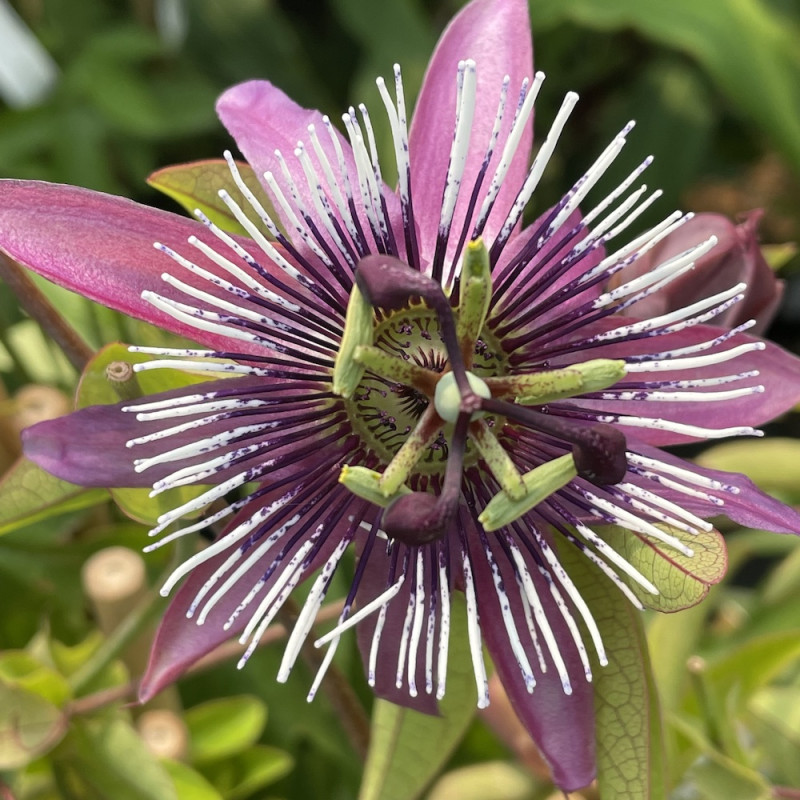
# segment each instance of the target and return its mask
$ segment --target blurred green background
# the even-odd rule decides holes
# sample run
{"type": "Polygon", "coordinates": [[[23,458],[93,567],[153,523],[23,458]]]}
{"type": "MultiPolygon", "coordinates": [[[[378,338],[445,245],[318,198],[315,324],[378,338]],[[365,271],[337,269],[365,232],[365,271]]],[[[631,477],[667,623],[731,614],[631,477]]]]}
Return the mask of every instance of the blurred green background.
{"type": "MultiPolygon", "coordinates": [[[[305,703],[311,672],[300,666],[286,687],[274,683],[281,645],[263,648],[242,673],[229,661],[187,679],[167,704],[188,731],[189,743],[177,761],[159,761],[142,746],[141,724],[119,706],[134,666],[121,644],[100,635],[99,615],[81,587],[80,569],[90,555],[112,544],[140,549],[146,527],[123,517],[102,493],[76,493],[17,474],[0,486],[0,762],[0,797],[32,800],[62,798],[272,798],[350,800],[358,795],[362,766],[325,697],[305,703]],[[40,720],[21,752],[14,722],[17,712],[40,720]]],[[[437,36],[461,3],[431,0],[0,0],[0,66],[13,38],[27,41],[33,66],[22,67],[22,81],[0,68],[0,176],[72,183],[177,210],[144,182],[149,173],[167,164],[217,156],[231,143],[213,113],[214,98],[226,87],[245,78],[268,78],[303,105],[320,108],[334,118],[352,102],[378,103],[374,79],[402,63],[409,102],[415,96],[437,36]]],[[[800,240],[800,3],[795,0],[532,0],[536,64],[548,76],[537,107],[537,126],[545,130],[567,90],[578,90],[582,100],[549,167],[531,214],[552,204],[628,119],[639,120],[620,171],[654,153],[647,181],[666,193],[653,215],[664,216],[675,207],[730,215],[763,206],[762,239],[773,246],[800,240]]],[[[665,717],[668,783],[677,799],[800,797],[800,556],[793,539],[738,530],[731,535],[732,577],[697,610],[651,619],[649,633],[665,717]],[[772,783],[798,791],[780,795],[772,783]]],[[[366,798],[411,798],[445,762],[450,773],[430,797],[472,800],[544,798],[553,791],[542,767],[501,722],[466,721],[450,738],[466,734],[449,762],[444,751],[427,763],[402,762],[400,778],[366,798]]],[[[33,414],[66,410],[78,376],[20,310],[7,288],[0,284],[0,470],[9,469],[17,450],[16,432],[33,414]],[[22,399],[21,388],[42,384],[60,391],[22,399]]],[[[706,456],[733,469],[754,469],[759,483],[791,502],[800,502],[800,450],[786,437],[766,451],[754,442],[743,451],[706,456]]],[[[46,290],[93,348],[120,340],[156,343],[160,334],[50,287],[46,290]]],[[[800,292],[790,248],[772,250],[788,286],[784,309],[772,331],[779,341],[797,351],[800,292]]],[[[354,646],[342,644],[338,665],[366,706],[371,703],[354,646]]],[[[156,584],[170,554],[147,557],[147,585],[156,584]]],[[[796,426],[791,417],[773,430],[790,435],[796,426]]],[[[378,125],[379,146],[388,153],[387,129],[378,125]]],[[[145,602],[144,631],[158,611],[145,602]]],[[[137,507],[138,520],[146,522],[153,509],[137,507]]]]}

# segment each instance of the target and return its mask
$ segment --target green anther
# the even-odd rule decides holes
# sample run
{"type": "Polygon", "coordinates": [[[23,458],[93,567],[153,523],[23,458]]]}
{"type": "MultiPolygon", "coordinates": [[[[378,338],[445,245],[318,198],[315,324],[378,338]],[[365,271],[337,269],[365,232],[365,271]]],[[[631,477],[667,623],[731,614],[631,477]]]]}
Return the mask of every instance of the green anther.
{"type": "Polygon", "coordinates": [[[390,354],[373,346],[356,346],[352,357],[364,368],[387,380],[432,393],[435,385],[439,378],[439,374],[422,367],[413,362],[390,354]]]}
{"type": "Polygon", "coordinates": [[[411,493],[409,488],[401,485],[392,495],[386,496],[379,487],[381,473],[361,466],[352,466],[344,465],[342,469],[338,481],[354,494],[378,506],[386,507],[403,495],[411,493]]]}
{"type": "Polygon", "coordinates": [[[515,521],[555,492],[564,486],[578,474],[571,454],[567,454],[542,465],[522,476],[527,492],[523,498],[516,500],[504,490],[495,495],[479,516],[479,520],[487,532],[496,530],[515,521]]]}
{"type": "Polygon", "coordinates": [[[364,367],[354,359],[354,354],[357,347],[371,345],[373,341],[373,309],[356,286],[353,286],[349,299],[346,314],[345,326],[339,350],[336,357],[333,373],[333,383],[332,392],[345,398],[349,398],[358,386],[364,373],[364,367]]]}
{"type": "Polygon", "coordinates": [[[528,491],[523,479],[507,452],[484,420],[475,420],[470,427],[470,436],[479,450],[483,459],[504,492],[514,501],[520,501],[525,497],[528,491]]]}
{"type": "Polygon", "coordinates": [[[441,421],[433,408],[429,406],[418,421],[415,429],[411,432],[386,468],[380,480],[379,489],[384,498],[391,496],[400,490],[414,467],[436,438],[442,426],[441,421]]]}
{"type": "Polygon", "coordinates": [[[486,380],[494,393],[507,397],[515,397],[518,403],[526,405],[540,405],[560,399],[571,397],[588,392],[599,391],[614,385],[627,375],[625,361],[606,359],[596,359],[563,368],[545,371],[540,373],[510,376],[486,380]]]}
{"type": "Polygon", "coordinates": [[[470,350],[479,337],[488,312],[491,296],[491,270],[488,250],[479,238],[468,243],[466,248],[460,280],[460,292],[457,325],[457,337],[463,351],[466,347],[470,350]]]}

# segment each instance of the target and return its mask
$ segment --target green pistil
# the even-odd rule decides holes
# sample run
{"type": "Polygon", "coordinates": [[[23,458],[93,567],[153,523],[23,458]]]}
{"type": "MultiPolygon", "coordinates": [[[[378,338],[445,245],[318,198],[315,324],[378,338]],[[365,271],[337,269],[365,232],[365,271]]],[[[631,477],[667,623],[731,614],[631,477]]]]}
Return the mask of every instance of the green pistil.
{"type": "MultiPolygon", "coordinates": [[[[450,372],[442,375],[436,386],[434,397],[434,405],[440,417],[448,422],[455,423],[459,415],[462,397],[456,382],[455,374],[450,372]]],[[[467,381],[472,392],[480,397],[487,399],[492,396],[486,382],[482,379],[470,372],[466,372],[467,381]]]]}
{"type": "Polygon", "coordinates": [[[614,385],[626,375],[625,362],[620,360],[596,359],[568,367],[529,374],[487,378],[486,382],[492,392],[493,397],[515,398],[519,404],[536,406],[590,392],[599,391],[614,385]]]}
{"type": "Polygon", "coordinates": [[[442,419],[436,412],[433,406],[429,406],[420,418],[415,429],[411,433],[389,463],[379,481],[379,490],[384,499],[393,496],[402,489],[403,485],[418,462],[425,454],[438,435],[442,425],[442,419]]]}
{"type": "Polygon", "coordinates": [[[345,398],[350,398],[362,379],[365,367],[355,359],[354,354],[358,347],[373,345],[373,309],[362,295],[358,287],[354,285],[349,298],[341,344],[335,360],[332,391],[336,394],[345,398]]]}
{"type": "Polygon", "coordinates": [[[394,493],[387,496],[380,488],[381,474],[365,467],[344,465],[342,469],[338,481],[354,494],[374,504],[385,508],[404,495],[412,493],[408,487],[400,485],[394,493]]]}
{"type": "Polygon", "coordinates": [[[390,354],[374,346],[357,346],[353,352],[353,358],[364,368],[389,381],[409,386],[426,395],[431,396],[440,377],[438,373],[420,366],[411,361],[390,354]]]}
{"type": "Polygon", "coordinates": [[[474,346],[480,335],[487,316],[491,298],[491,269],[488,251],[480,238],[467,243],[460,280],[460,292],[456,333],[460,349],[465,362],[465,368],[470,368],[474,352],[474,346]]]}
{"type": "Polygon", "coordinates": [[[493,497],[478,518],[486,531],[491,532],[515,521],[571,481],[577,474],[572,454],[567,454],[544,464],[521,476],[527,492],[523,497],[516,499],[504,490],[493,497]]]}
{"type": "Polygon", "coordinates": [[[483,459],[504,492],[514,501],[522,501],[528,491],[522,475],[517,469],[507,452],[484,420],[476,420],[471,423],[469,431],[470,436],[478,448],[483,459]]]}

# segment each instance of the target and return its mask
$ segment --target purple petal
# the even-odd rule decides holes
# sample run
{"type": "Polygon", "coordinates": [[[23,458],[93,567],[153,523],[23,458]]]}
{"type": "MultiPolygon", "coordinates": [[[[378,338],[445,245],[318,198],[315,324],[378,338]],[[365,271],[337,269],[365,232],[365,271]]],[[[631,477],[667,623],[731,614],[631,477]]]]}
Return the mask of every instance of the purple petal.
{"type": "MultiPolygon", "coordinates": [[[[127,447],[127,441],[169,428],[178,423],[206,417],[206,412],[174,419],[137,420],[137,413],[123,410],[136,402],[128,401],[112,405],[89,406],[63,417],[41,422],[23,431],[22,436],[25,455],[50,473],[78,485],[105,487],[148,487],[177,470],[235,450],[243,444],[236,440],[216,448],[212,455],[208,447],[191,457],[154,465],[138,474],[134,469],[134,459],[147,459],[205,438],[228,432],[238,424],[247,425],[267,423],[273,426],[262,432],[247,435],[245,444],[261,444],[265,447],[247,460],[240,458],[204,479],[204,483],[219,483],[236,472],[266,460],[267,446],[270,460],[278,463],[269,473],[273,479],[284,473],[277,467],[284,455],[290,469],[297,447],[296,436],[281,437],[282,432],[295,433],[311,423],[293,424],[295,417],[307,413],[303,408],[282,409],[278,418],[269,407],[255,409],[247,417],[223,416],[199,428],[192,428],[168,437],[127,447]]],[[[246,397],[260,397],[257,393],[264,380],[260,378],[242,377],[212,382],[206,382],[147,397],[147,403],[199,394],[240,392],[246,397]]],[[[269,399],[278,404],[296,399],[297,387],[287,380],[286,390],[270,392],[269,399]]]]}
{"type": "Polygon", "coordinates": [[[125,442],[143,432],[142,426],[136,422],[135,415],[122,412],[120,405],[92,406],[62,417],[38,423],[22,432],[23,449],[26,456],[48,472],[60,478],[82,486],[105,487],[150,487],[154,481],[148,473],[135,473],[132,451],[126,450],[125,442]]]}
{"type": "MultiPolygon", "coordinates": [[[[421,252],[427,261],[432,257],[440,216],[441,205],[455,123],[457,69],[459,61],[472,58],[477,64],[477,99],[461,193],[456,208],[450,245],[454,248],[465,219],[469,197],[485,154],[496,115],[502,81],[507,74],[511,79],[499,144],[507,137],[522,79],[533,77],[532,44],[527,2],[523,0],[476,0],[465,6],[446,28],[431,59],[414,113],[409,145],[412,174],[412,188],[415,216],[419,224],[421,252]]],[[[486,227],[486,237],[490,242],[500,228],[526,174],[532,141],[532,126],[528,124],[486,227]]],[[[498,145],[485,187],[499,158],[498,145]]]]}
{"type": "Polygon", "coordinates": [[[502,289],[502,298],[496,302],[490,316],[495,320],[501,320],[500,329],[508,331],[511,337],[524,335],[533,325],[540,327],[570,312],[573,308],[595,300],[605,289],[599,282],[578,292],[569,285],[597,265],[606,256],[603,246],[591,247],[551,281],[545,279],[555,272],[577,244],[586,238],[588,231],[579,227],[583,218],[580,210],[573,211],[549,242],[529,253],[529,248],[533,241],[542,236],[543,225],[554,209],[549,209],[515,238],[503,251],[492,273],[496,276],[497,290],[502,289]],[[512,270],[516,276],[509,283],[504,279],[507,270],[512,270]]]}
{"type": "MultiPolygon", "coordinates": [[[[264,173],[271,172],[285,195],[291,200],[291,194],[276,151],[280,152],[307,211],[320,230],[325,229],[314,206],[313,193],[299,160],[293,153],[301,141],[316,166],[317,161],[312,148],[308,127],[313,124],[323,150],[335,172],[338,176],[338,159],[320,112],[302,108],[271,83],[263,80],[252,80],[235,86],[225,91],[217,102],[217,114],[236,142],[237,146],[263,182],[264,173]]],[[[358,190],[358,175],[350,144],[337,132],[362,225],[366,232],[369,228],[358,190]]],[[[402,230],[399,200],[384,183],[382,187],[391,225],[397,230],[402,230]]],[[[292,240],[301,252],[306,253],[307,249],[298,236],[292,240]]],[[[324,175],[320,169],[318,176],[324,186],[324,175]]],[[[273,192],[265,185],[271,196],[273,192]]]]}
{"type": "MultiPolygon", "coordinates": [[[[428,694],[425,689],[425,637],[423,636],[417,654],[415,671],[418,694],[414,697],[410,695],[407,680],[407,656],[404,661],[401,687],[397,686],[398,662],[409,603],[415,589],[413,563],[407,571],[407,577],[401,590],[389,603],[379,642],[373,689],[376,695],[395,704],[429,714],[438,714],[438,704],[433,694],[428,694]]],[[[363,607],[388,589],[391,560],[380,543],[373,550],[356,595],[358,605],[363,607]]],[[[379,611],[360,622],[357,628],[358,643],[365,671],[369,676],[369,657],[378,620],[379,611]]],[[[427,546],[423,551],[426,563],[425,572],[426,576],[430,574],[429,559],[436,558],[435,549],[427,546]]],[[[398,568],[402,568],[404,555],[411,552],[405,546],[395,545],[400,548],[398,568]]],[[[437,608],[435,638],[439,636],[440,602],[437,608]]],[[[431,591],[430,583],[426,581],[426,594],[431,591]]],[[[391,582],[399,577],[399,571],[391,582]]],[[[427,626],[427,604],[425,622],[427,626]]]]}
{"type": "MultiPolygon", "coordinates": [[[[176,593],[162,619],[152,644],[149,663],[139,685],[138,698],[141,703],[145,703],[180,677],[199,660],[218,646],[241,633],[249,619],[248,609],[253,612],[281,575],[281,566],[275,569],[245,610],[239,614],[227,630],[223,627],[253,586],[260,580],[272,563],[274,555],[281,548],[278,544],[272,552],[251,566],[218,602],[201,625],[187,615],[199,591],[238,547],[234,546],[213,556],[192,571],[176,593]]],[[[329,530],[319,549],[309,561],[303,580],[311,576],[329,557],[351,523],[344,514],[338,523],[329,530]]],[[[287,488],[283,487],[263,496],[240,511],[227,528],[226,533],[284,495],[287,488]]],[[[287,551],[280,564],[287,565],[297,550],[308,540],[306,536],[287,551]]],[[[273,527],[269,525],[264,537],[272,533],[273,527]]],[[[335,492],[335,483],[331,488],[332,503],[335,492]]]]}
{"type": "MultiPolygon", "coordinates": [[[[202,224],[162,211],[146,207],[128,200],[80,188],[37,182],[2,180],[0,184],[0,248],[18,262],[58,284],[115,309],[216,349],[231,349],[231,339],[216,333],[195,328],[160,311],[142,298],[142,292],[149,290],[186,302],[186,297],[165,284],[160,277],[166,271],[178,274],[185,282],[222,296],[223,292],[206,281],[189,274],[152,245],[157,241],[174,248],[214,274],[220,274],[221,270],[186,241],[191,235],[219,249],[219,243],[202,224]]],[[[243,352],[264,353],[264,346],[238,340],[235,347],[243,352]]],[[[253,242],[241,239],[245,247],[253,250],[253,242]]],[[[263,263],[266,269],[278,269],[269,263],[263,263]]]]}
{"type": "Polygon", "coordinates": [[[485,558],[478,554],[473,560],[482,634],[504,687],[516,712],[549,764],[555,784],[565,791],[577,790],[591,783],[596,774],[593,696],[591,684],[585,679],[583,667],[566,625],[552,598],[549,588],[529,554],[521,547],[534,583],[571,678],[572,694],[566,695],[552,661],[546,653],[547,672],[540,671],[536,654],[525,626],[525,614],[518,590],[515,570],[498,545],[494,549],[494,554],[506,592],[506,598],[537,682],[532,694],[528,692],[510,645],[490,568],[485,558]]]}
{"type": "MultiPolygon", "coordinates": [[[[735,488],[736,492],[722,491],[708,491],[714,496],[723,500],[725,505],[721,506],[663,487],[658,487],[659,494],[701,517],[708,518],[722,514],[743,526],[789,534],[800,535],[800,513],[762,491],[746,475],[702,467],[685,461],[674,455],[632,440],[629,444],[631,450],[646,456],[690,471],[735,488]]],[[[653,486],[636,480],[641,485],[653,486]]]]}
{"type": "MultiPolygon", "coordinates": [[[[677,402],[638,400],[614,400],[598,399],[570,401],[570,405],[608,414],[662,418],[686,424],[715,428],[746,426],[758,427],[791,409],[800,401],[800,358],[767,341],[764,349],[745,353],[732,360],[695,369],[645,373],[631,373],[624,381],[708,378],[739,374],[755,370],[759,375],[717,389],[763,386],[765,391],[725,401],[699,401],[677,402]]],[[[623,358],[633,355],[671,350],[709,341],[722,334],[723,330],[709,325],[697,325],[669,335],[618,343],[585,351],[585,358],[623,358]]],[[[635,435],[649,443],[661,446],[696,441],[697,437],[651,428],[635,428],[635,435]]],[[[587,325],[580,333],[587,336],[634,321],[626,318],[614,318],[599,325],[587,325]]],[[[740,334],[718,348],[720,352],[743,344],[761,341],[746,334],[740,334]]],[[[565,361],[559,358],[553,361],[553,366],[561,366],[565,361]]],[[[577,360],[574,353],[570,358],[573,364],[577,360]]]]}
{"type": "Polygon", "coordinates": [[[757,321],[755,333],[763,332],[776,312],[784,289],[783,281],[777,279],[764,258],[758,243],[757,227],[764,212],[756,209],[746,214],[741,224],[735,225],[722,215],[710,213],[699,214],[679,228],[655,247],[615,277],[614,284],[620,284],[646,272],[713,235],[717,237],[719,244],[698,260],[694,269],[671,283],[664,289],[632,306],[631,315],[643,318],[653,317],[711,296],[741,282],[748,283],[745,298],[722,314],[716,323],[723,327],[732,328],[752,318],[757,321]]]}

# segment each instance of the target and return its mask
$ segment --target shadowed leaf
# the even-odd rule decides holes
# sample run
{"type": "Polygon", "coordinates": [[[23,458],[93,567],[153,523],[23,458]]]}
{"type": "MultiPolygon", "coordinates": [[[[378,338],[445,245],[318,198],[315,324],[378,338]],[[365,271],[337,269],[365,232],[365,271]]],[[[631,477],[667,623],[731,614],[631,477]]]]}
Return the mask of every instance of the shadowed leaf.
{"type": "Polygon", "coordinates": [[[0,535],[4,534],[41,520],[60,514],[78,510],[100,504],[109,497],[104,489],[88,489],[69,483],[51,475],[30,461],[24,458],[19,460],[4,476],[0,484],[0,535]]]}
{"type": "MultiPolygon", "coordinates": [[[[226,162],[220,158],[170,166],[159,170],[150,175],[147,183],[175,200],[191,214],[198,208],[222,229],[232,233],[247,235],[247,231],[219,197],[219,190],[226,190],[250,219],[264,232],[264,227],[257,214],[236,186],[226,162]]],[[[237,162],[242,179],[271,217],[278,221],[272,205],[251,167],[245,163],[237,162]]]]}

